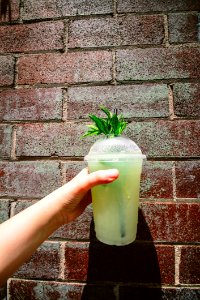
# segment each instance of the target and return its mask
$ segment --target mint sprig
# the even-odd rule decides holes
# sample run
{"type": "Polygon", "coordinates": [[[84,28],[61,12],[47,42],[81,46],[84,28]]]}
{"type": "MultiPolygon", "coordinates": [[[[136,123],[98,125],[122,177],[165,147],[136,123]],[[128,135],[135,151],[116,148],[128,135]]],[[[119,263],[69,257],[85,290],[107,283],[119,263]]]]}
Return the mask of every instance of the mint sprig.
{"type": "Polygon", "coordinates": [[[95,123],[90,125],[85,125],[90,129],[82,136],[84,137],[103,134],[107,136],[117,136],[121,135],[125,128],[126,128],[127,124],[122,115],[117,115],[117,112],[113,113],[109,111],[106,107],[100,105],[100,109],[104,112],[107,117],[108,118],[100,118],[92,114],[89,114],[89,118],[95,123]]]}

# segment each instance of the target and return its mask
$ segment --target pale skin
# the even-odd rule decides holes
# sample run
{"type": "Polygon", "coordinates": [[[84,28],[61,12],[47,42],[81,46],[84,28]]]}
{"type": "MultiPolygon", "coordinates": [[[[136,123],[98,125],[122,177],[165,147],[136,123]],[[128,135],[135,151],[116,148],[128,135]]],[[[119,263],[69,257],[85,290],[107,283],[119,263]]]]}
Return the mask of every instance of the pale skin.
{"type": "Polygon", "coordinates": [[[0,239],[1,243],[0,250],[0,285],[2,285],[34,252],[53,232],[61,226],[70,222],[77,218],[91,202],[91,196],[90,189],[95,186],[101,184],[108,184],[118,178],[119,174],[117,170],[113,169],[109,170],[102,170],[89,174],[87,168],[82,170],[79,174],[70,181],[33,205],[16,215],[0,225],[0,239]]]}

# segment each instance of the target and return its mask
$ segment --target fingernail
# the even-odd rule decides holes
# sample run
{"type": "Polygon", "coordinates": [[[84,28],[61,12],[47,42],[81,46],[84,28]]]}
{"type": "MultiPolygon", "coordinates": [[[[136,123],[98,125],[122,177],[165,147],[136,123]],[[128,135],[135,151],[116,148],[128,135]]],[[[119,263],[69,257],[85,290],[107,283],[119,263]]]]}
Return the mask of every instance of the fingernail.
{"type": "Polygon", "coordinates": [[[109,177],[113,178],[118,177],[119,173],[120,172],[116,169],[107,169],[109,170],[104,170],[106,171],[106,175],[109,177]]]}

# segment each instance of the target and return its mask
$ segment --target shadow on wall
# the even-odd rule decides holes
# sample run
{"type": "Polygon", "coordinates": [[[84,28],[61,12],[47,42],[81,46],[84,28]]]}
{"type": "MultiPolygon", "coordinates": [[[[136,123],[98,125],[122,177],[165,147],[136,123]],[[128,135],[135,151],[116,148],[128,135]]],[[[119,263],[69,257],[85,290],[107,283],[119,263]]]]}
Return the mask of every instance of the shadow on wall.
{"type": "Polygon", "coordinates": [[[159,265],[156,250],[147,224],[144,218],[141,210],[139,210],[138,237],[139,237],[141,231],[145,232],[145,237],[148,242],[137,241],[126,246],[109,246],[98,241],[95,237],[94,226],[93,221],[91,224],[90,233],[89,263],[88,267],[87,284],[84,289],[81,300],[95,300],[134,299],[141,300],[150,298],[151,299],[158,300],[162,299],[161,290],[161,279],[159,265]]]}
{"type": "Polygon", "coordinates": [[[9,20],[10,22],[12,18],[11,7],[11,1],[9,0],[1,0],[0,3],[1,4],[0,7],[0,19],[5,19],[8,13],[8,15],[9,20]]]}

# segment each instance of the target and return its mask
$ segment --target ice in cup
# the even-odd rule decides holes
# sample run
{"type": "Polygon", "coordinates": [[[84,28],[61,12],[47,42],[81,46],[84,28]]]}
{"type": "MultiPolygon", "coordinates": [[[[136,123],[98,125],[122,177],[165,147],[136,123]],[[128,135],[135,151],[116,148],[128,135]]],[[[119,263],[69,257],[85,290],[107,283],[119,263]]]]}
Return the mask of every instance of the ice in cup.
{"type": "Polygon", "coordinates": [[[129,244],[135,240],[137,231],[140,181],[143,160],[145,157],[136,143],[126,137],[119,136],[117,137],[107,137],[97,141],[93,144],[88,154],[85,158],[88,164],[89,172],[93,172],[97,170],[108,169],[115,168],[119,170],[119,175],[118,179],[111,183],[97,186],[92,189],[92,201],[95,229],[97,239],[106,244],[111,245],[125,245],[129,244]]]}

